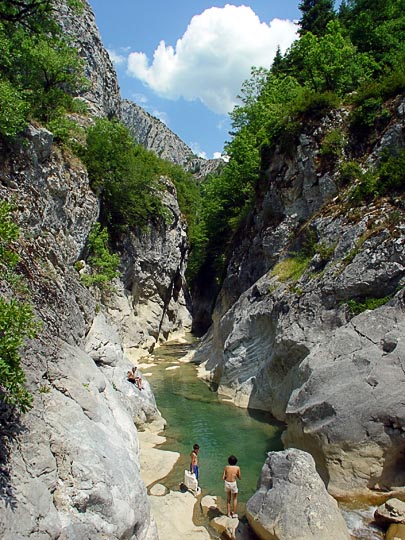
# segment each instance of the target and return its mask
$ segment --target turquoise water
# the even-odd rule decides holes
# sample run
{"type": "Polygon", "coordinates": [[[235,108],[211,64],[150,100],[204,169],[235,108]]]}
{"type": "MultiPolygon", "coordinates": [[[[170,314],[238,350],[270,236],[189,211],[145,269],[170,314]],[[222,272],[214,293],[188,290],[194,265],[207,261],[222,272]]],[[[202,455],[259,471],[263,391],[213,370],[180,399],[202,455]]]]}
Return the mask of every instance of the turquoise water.
{"type": "Polygon", "coordinates": [[[193,444],[197,442],[200,446],[199,460],[200,472],[199,483],[203,493],[223,497],[222,471],[230,454],[236,455],[241,469],[242,480],[238,482],[239,488],[239,501],[244,504],[256,490],[260,472],[269,451],[282,449],[281,439],[282,427],[266,413],[259,411],[249,411],[238,408],[228,402],[221,400],[217,393],[211,391],[206,383],[197,378],[195,364],[174,363],[189,350],[190,345],[170,343],[159,348],[151,359],[159,365],[142,369],[144,373],[149,372],[148,380],[152,387],[158,407],[168,424],[163,435],[168,439],[160,448],[179,452],[181,456],[174,469],[164,482],[170,489],[178,489],[184,474],[184,469],[188,467],[193,444]],[[177,369],[166,369],[178,365],[177,369]]]}
{"type": "MultiPolygon", "coordinates": [[[[180,452],[180,458],[171,473],[161,482],[172,490],[178,490],[184,475],[184,469],[189,467],[190,453],[194,443],[199,443],[200,485],[203,495],[209,494],[217,496],[217,503],[224,512],[226,508],[223,488],[222,473],[230,454],[237,455],[242,474],[242,480],[238,482],[239,488],[238,514],[244,516],[246,502],[255,493],[262,466],[266,458],[267,452],[282,449],[281,436],[283,427],[267,414],[261,411],[249,411],[235,407],[210,390],[207,384],[197,378],[196,366],[189,363],[179,363],[178,359],[185,355],[194,345],[169,342],[157,350],[148,360],[158,365],[143,367],[143,372],[152,387],[158,407],[167,422],[167,426],[163,434],[168,440],[160,448],[180,452]]],[[[374,508],[357,508],[341,508],[353,538],[357,540],[381,540],[384,535],[370,524],[374,508]]],[[[199,516],[194,515],[196,522],[207,526],[207,522],[199,516]]]]}

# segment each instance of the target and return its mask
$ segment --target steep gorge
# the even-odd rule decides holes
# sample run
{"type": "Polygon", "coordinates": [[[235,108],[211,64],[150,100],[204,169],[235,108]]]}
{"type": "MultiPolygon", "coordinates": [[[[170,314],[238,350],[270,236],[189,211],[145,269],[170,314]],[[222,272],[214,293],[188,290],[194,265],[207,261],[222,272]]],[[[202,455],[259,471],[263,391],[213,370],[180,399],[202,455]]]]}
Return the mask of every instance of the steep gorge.
{"type": "MultiPolygon", "coordinates": [[[[327,164],[320,153],[323,139],[333,129],[347,130],[345,109],[326,115],[320,122],[304,124],[293,151],[277,147],[272,154],[263,154],[257,204],[234,238],[226,276],[216,302],[212,324],[196,357],[204,361],[200,374],[239,406],[267,410],[286,424],[285,445],[309,450],[329,491],[339,497],[404,495],[403,459],[405,408],[403,399],[405,344],[404,290],[405,278],[404,194],[382,198],[376,205],[352,205],[341,181],[337,163],[327,164]],[[301,276],[283,275],[282,264],[294,258],[311,244],[301,276]],[[353,316],[349,303],[386,298],[382,306],[353,316]]],[[[91,189],[87,171],[77,158],[53,143],[53,134],[37,125],[28,127],[22,145],[1,146],[0,198],[14,201],[22,238],[20,271],[26,276],[37,317],[42,324],[39,336],[29,342],[22,355],[28,386],[34,397],[33,410],[17,419],[3,406],[2,415],[0,535],[7,539],[96,538],[152,540],[158,537],[139,471],[139,448],[137,429],[149,424],[164,425],[149,387],[141,394],[124,379],[128,368],[157,344],[191,327],[190,305],[184,277],[188,251],[185,221],[179,210],[174,187],[167,181],[162,201],[174,219],[153,221],[146,230],[134,229],[120,239],[121,275],[108,297],[84,287],[75,263],[85,258],[88,235],[99,214],[99,200],[91,189]]],[[[95,116],[121,118],[136,139],[163,157],[190,168],[198,177],[216,168],[219,163],[200,160],[165,126],[134,104],[121,101],[115,72],[98,33],[94,16],[87,4],[79,18],[60,0],[60,22],[83,56],[90,87],[82,96],[95,116]]],[[[404,149],[403,95],[388,103],[391,121],[360,157],[365,168],[378,163],[385,148],[404,149]]],[[[359,151],[348,144],[346,159],[359,151]]]]}

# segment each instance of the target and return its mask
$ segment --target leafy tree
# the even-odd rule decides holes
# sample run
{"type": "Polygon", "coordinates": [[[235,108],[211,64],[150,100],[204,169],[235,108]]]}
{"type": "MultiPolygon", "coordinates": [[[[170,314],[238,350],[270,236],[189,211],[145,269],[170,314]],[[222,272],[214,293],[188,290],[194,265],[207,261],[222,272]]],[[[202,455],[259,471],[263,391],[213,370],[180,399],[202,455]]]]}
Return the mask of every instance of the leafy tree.
{"type": "Polygon", "coordinates": [[[28,103],[24,98],[22,93],[7,80],[0,80],[0,128],[3,134],[7,137],[13,137],[25,127],[27,114],[30,108],[28,103]]]}
{"type": "Polygon", "coordinates": [[[370,77],[376,65],[367,53],[361,54],[345,36],[341,25],[336,21],[331,21],[327,26],[325,34],[319,37],[309,32],[305,33],[302,38],[294,43],[291,48],[288,57],[290,68],[296,75],[297,79],[304,85],[316,92],[332,91],[341,95],[353,90],[361,81],[370,77]]]}
{"type": "Polygon", "coordinates": [[[333,8],[334,4],[333,0],[302,0],[299,4],[299,8],[302,14],[301,18],[299,22],[300,26],[299,33],[302,37],[305,33],[310,32],[315,35],[320,36],[325,34],[328,23],[336,17],[333,8]]]}
{"type": "Polygon", "coordinates": [[[362,52],[367,52],[373,55],[374,59],[382,65],[393,66],[398,55],[402,55],[402,65],[403,65],[405,45],[404,39],[405,29],[405,0],[348,0],[342,3],[339,12],[339,19],[347,30],[354,45],[362,52]]]}
{"type": "Polygon", "coordinates": [[[178,193],[180,208],[192,224],[192,216],[195,215],[198,196],[198,190],[190,175],[177,166],[163,160],[140,145],[136,145],[128,129],[119,122],[100,119],[88,130],[86,148],[81,151],[82,158],[88,169],[92,187],[101,197],[103,219],[113,233],[118,233],[137,226],[144,227],[153,219],[160,217],[165,219],[169,216],[160,196],[162,187],[159,181],[161,176],[168,176],[175,184],[178,193]]]}
{"type": "MultiPolygon", "coordinates": [[[[32,308],[28,303],[22,302],[16,297],[10,299],[5,296],[0,296],[0,400],[12,405],[24,412],[31,407],[32,398],[25,386],[25,375],[21,365],[20,350],[26,339],[34,337],[37,329],[32,308]]],[[[13,287],[17,281],[15,270],[19,257],[15,250],[15,243],[19,236],[19,230],[11,216],[11,206],[5,202],[0,202],[0,280],[9,292],[8,297],[15,296],[16,292],[13,287]]]]}
{"type": "MultiPolygon", "coordinates": [[[[0,83],[2,87],[0,95],[0,132],[4,137],[14,137],[26,124],[28,117],[46,121],[61,115],[73,108],[73,96],[84,88],[83,65],[77,51],[69,45],[60,28],[53,17],[53,2],[37,0],[0,1],[0,83]]],[[[79,0],[70,0],[69,4],[78,5],[79,0]]]]}

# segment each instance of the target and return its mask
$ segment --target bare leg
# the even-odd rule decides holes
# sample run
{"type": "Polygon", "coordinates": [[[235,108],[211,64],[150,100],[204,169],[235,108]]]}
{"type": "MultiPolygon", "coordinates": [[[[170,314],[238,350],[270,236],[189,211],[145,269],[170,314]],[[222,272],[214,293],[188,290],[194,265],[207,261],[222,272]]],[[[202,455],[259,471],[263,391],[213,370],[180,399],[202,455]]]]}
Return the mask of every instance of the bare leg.
{"type": "Polygon", "coordinates": [[[236,514],[237,514],[237,493],[234,493],[233,496],[233,513],[236,514]]]}
{"type": "Polygon", "coordinates": [[[231,493],[229,490],[227,493],[227,516],[230,517],[231,498],[231,493]]]}

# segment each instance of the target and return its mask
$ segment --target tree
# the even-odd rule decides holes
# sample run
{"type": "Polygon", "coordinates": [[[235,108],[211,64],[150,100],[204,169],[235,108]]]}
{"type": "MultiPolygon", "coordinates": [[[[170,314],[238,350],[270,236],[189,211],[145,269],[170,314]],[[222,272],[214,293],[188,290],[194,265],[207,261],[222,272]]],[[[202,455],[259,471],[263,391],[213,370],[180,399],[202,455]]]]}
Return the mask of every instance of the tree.
{"type": "Polygon", "coordinates": [[[300,26],[299,35],[303,36],[306,32],[310,32],[315,35],[322,36],[325,32],[328,23],[335,18],[335,15],[333,7],[334,3],[333,0],[302,0],[299,5],[299,8],[302,13],[302,16],[299,22],[300,26]]]}
{"type": "Polygon", "coordinates": [[[405,29],[405,0],[347,0],[339,9],[339,19],[347,30],[353,43],[360,51],[372,54],[376,61],[391,68],[398,60],[398,56],[403,66],[405,51],[404,39],[405,29]]]}
{"type": "Polygon", "coordinates": [[[296,42],[292,46],[288,56],[288,62],[301,84],[316,92],[334,92],[341,96],[351,91],[363,80],[368,79],[377,66],[366,53],[359,53],[349,39],[345,37],[344,32],[338,21],[332,21],[328,23],[324,36],[320,36],[307,32],[296,42]]]}

